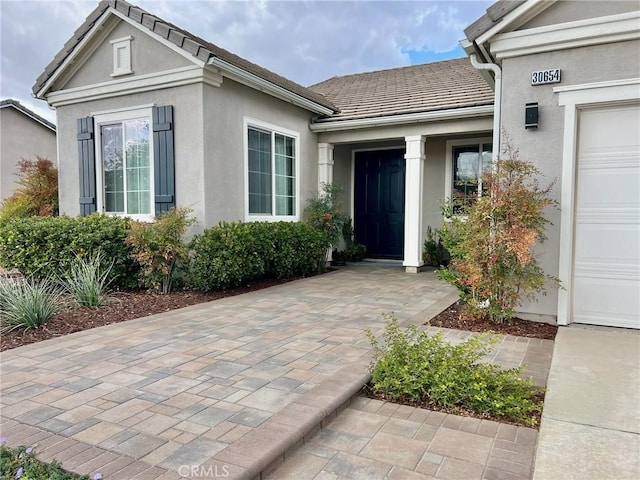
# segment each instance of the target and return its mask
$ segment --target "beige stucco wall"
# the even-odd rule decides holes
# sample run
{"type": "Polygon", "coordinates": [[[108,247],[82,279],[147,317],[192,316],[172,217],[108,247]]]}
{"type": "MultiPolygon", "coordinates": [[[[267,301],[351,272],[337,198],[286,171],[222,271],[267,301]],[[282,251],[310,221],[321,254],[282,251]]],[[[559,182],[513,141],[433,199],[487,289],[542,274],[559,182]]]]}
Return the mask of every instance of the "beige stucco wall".
{"type": "Polygon", "coordinates": [[[57,108],[60,174],[59,179],[60,212],[73,216],[79,213],[79,192],[77,130],[76,119],[105,111],[152,105],[174,105],[174,135],[176,166],[176,198],[178,206],[187,206],[194,209],[194,215],[198,218],[203,218],[205,207],[203,191],[203,140],[201,124],[202,112],[202,86],[197,84],[82,103],[57,108]]]}
{"type": "Polygon", "coordinates": [[[638,2],[633,0],[623,0],[625,1],[613,0],[588,1],[582,0],[561,0],[546,9],[537,16],[518,29],[523,30],[550,25],[611,15],[630,12],[638,10],[638,2]]]}
{"type": "Polygon", "coordinates": [[[244,117],[273,125],[299,134],[300,170],[297,175],[297,179],[300,183],[300,197],[297,206],[300,219],[308,198],[316,194],[318,187],[318,148],[317,135],[308,130],[312,113],[226,78],[220,87],[205,86],[203,100],[205,200],[206,204],[205,221],[210,225],[222,220],[245,220],[245,186],[244,117]]]}
{"type": "MultiPolygon", "coordinates": [[[[564,108],[558,106],[558,95],[552,92],[553,87],[640,77],[640,65],[638,61],[640,41],[624,42],[572,49],[507,59],[503,61],[503,90],[501,124],[512,146],[519,150],[521,158],[535,163],[544,175],[543,183],[556,182],[551,195],[560,201],[560,195],[564,117],[564,108]],[[562,82],[557,84],[530,86],[531,71],[560,67],[562,71],[562,82]],[[539,128],[524,130],[525,104],[529,102],[539,102],[539,128]]],[[[559,210],[549,209],[547,217],[555,224],[548,229],[548,241],[539,249],[542,268],[549,274],[558,275],[560,216],[559,210]]],[[[528,303],[522,306],[522,312],[555,316],[557,309],[557,291],[550,291],[546,297],[541,297],[537,303],[528,303]]]]}
{"type": "Polygon", "coordinates": [[[22,158],[35,160],[36,156],[47,158],[55,163],[57,158],[56,139],[56,133],[11,106],[0,109],[0,202],[5,198],[11,195],[16,187],[16,180],[17,164],[22,158]]]}
{"type": "Polygon", "coordinates": [[[180,54],[159,44],[157,40],[151,37],[146,28],[138,29],[124,22],[120,21],[84,62],[82,65],[64,85],[56,85],[56,89],[62,87],[66,89],[90,85],[122,79],[131,79],[138,76],[183,67],[193,66],[192,62],[180,54]],[[131,54],[133,74],[112,77],[113,69],[113,47],[110,41],[123,38],[132,35],[131,46],[131,54]]]}

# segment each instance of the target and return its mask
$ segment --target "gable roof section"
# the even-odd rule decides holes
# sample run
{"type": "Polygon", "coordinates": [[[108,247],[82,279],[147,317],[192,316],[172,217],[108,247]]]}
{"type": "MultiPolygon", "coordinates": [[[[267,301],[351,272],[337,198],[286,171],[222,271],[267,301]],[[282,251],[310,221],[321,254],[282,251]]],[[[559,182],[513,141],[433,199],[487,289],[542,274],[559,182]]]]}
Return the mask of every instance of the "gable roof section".
{"type": "Polygon", "coordinates": [[[29,109],[23,106],[19,101],[12,99],[7,99],[0,101],[0,109],[9,108],[13,108],[49,129],[52,130],[55,135],[56,132],[56,126],[52,123],[42,117],[29,109]]]}
{"type": "Polygon", "coordinates": [[[416,113],[433,112],[471,107],[493,105],[493,92],[467,58],[457,59],[420,65],[335,77],[309,87],[318,93],[323,95],[338,106],[340,113],[324,119],[316,119],[317,124],[326,121],[341,121],[393,116],[416,113]]]}
{"type": "Polygon", "coordinates": [[[57,74],[67,58],[71,55],[85,37],[107,12],[112,9],[144,27],[183,50],[202,62],[207,63],[213,60],[218,59],[249,74],[334,112],[338,111],[337,107],[323,96],[277,74],[246,60],[164,20],[122,0],[103,0],[65,44],[61,50],[38,78],[32,89],[37,96],[52,77],[57,74]]]}
{"type": "Polygon", "coordinates": [[[502,21],[505,16],[516,8],[523,4],[527,0],[500,0],[488,7],[486,11],[487,13],[474,22],[463,31],[469,41],[475,41],[476,39],[502,21]]]}

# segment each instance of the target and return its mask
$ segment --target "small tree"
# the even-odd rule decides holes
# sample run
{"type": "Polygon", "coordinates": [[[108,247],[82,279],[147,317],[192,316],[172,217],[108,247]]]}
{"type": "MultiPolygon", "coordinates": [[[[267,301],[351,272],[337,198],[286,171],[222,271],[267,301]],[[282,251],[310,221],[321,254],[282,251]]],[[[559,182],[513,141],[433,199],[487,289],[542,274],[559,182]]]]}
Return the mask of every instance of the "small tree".
{"type": "Polygon", "coordinates": [[[542,189],[535,177],[541,173],[531,164],[519,159],[516,152],[510,152],[509,158],[497,161],[491,170],[483,176],[484,195],[471,205],[463,208],[462,216],[452,216],[449,202],[445,207],[445,216],[449,215],[439,233],[442,243],[451,253],[451,264],[439,271],[440,277],[458,289],[469,313],[476,317],[487,317],[500,322],[512,317],[516,308],[523,299],[534,300],[537,292],[545,293],[546,284],[559,285],[559,279],[545,274],[537,261],[533,248],[537,241],[543,242],[546,238],[545,229],[550,223],[545,217],[543,211],[550,206],[557,206],[557,202],[549,196],[552,185],[542,189]]]}
{"type": "Polygon", "coordinates": [[[58,212],[58,173],[57,169],[51,160],[37,156],[35,160],[26,159],[22,158],[18,163],[17,182],[19,186],[11,196],[5,199],[0,207],[0,215],[1,219],[22,218],[32,216],[56,216],[58,212]]]}
{"type": "Polygon", "coordinates": [[[304,212],[304,218],[306,222],[317,228],[325,234],[327,244],[327,248],[337,247],[342,237],[343,228],[349,217],[342,212],[341,208],[340,197],[342,192],[340,187],[332,184],[322,183],[321,190],[315,198],[310,198],[307,202],[307,206],[304,212]]]}
{"type": "Polygon", "coordinates": [[[188,208],[175,208],[164,213],[152,223],[142,222],[132,222],[130,232],[125,242],[133,248],[133,258],[141,265],[141,277],[143,285],[148,289],[166,294],[171,290],[174,271],[176,264],[188,260],[188,247],[183,241],[183,237],[188,227],[194,224],[196,220],[189,216],[192,210],[188,208]]]}

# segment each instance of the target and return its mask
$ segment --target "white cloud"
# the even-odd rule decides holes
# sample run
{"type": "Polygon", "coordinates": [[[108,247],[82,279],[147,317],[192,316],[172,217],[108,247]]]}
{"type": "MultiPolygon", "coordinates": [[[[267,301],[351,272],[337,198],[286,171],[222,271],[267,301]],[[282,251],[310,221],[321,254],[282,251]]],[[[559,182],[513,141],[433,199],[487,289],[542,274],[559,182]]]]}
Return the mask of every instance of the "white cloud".
{"type": "MultiPolygon", "coordinates": [[[[408,51],[445,54],[453,51],[464,36],[463,29],[481,15],[492,2],[488,0],[466,1],[265,1],[139,0],[132,3],[219,46],[304,85],[312,84],[333,76],[408,65],[411,61],[408,51]]],[[[44,102],[31,99],[31,88],[36,79],[97,4],[87,0],[0,0],[0,50],[2,57],[0,76],[0,97],[15,98],[52,121],[54,117],[44,102]]]]}

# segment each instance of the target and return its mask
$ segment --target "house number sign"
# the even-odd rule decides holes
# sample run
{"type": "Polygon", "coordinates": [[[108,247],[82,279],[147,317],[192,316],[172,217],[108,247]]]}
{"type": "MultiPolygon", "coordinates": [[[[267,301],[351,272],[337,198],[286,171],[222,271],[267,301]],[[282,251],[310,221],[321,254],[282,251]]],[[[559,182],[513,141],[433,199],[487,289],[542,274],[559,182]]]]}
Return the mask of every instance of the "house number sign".
{"type": "Polygon", "coordinates": [[[537,71],[532,72],[531,77],[531,85],[540,85],[554,83],[559,83],[561,80],[561,71],[558,67],[554,69],[550,69],[537,71]]]}

